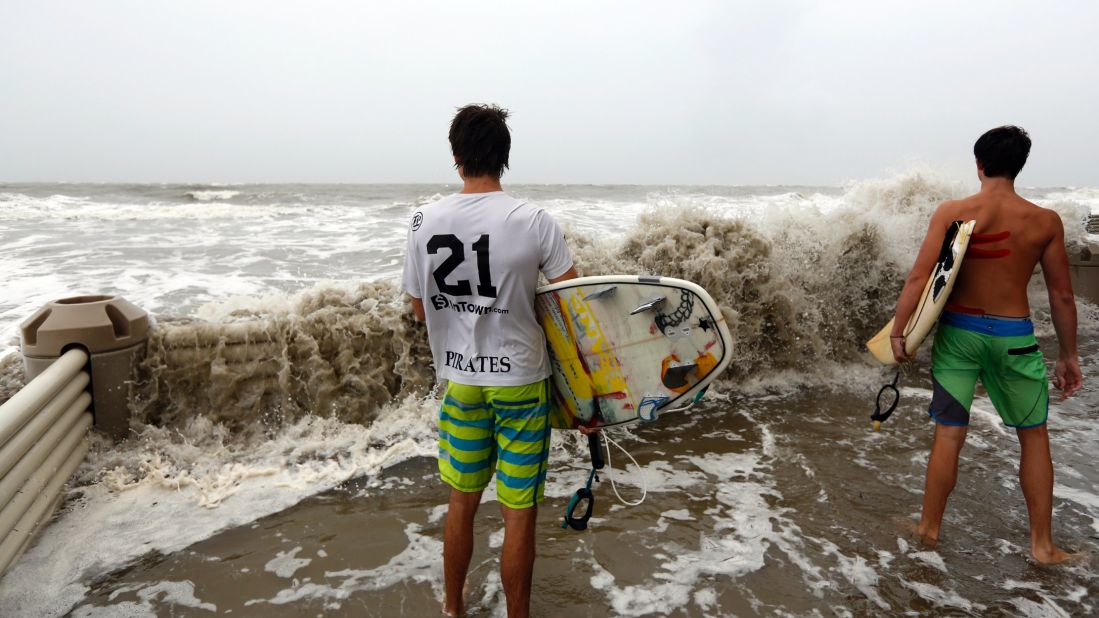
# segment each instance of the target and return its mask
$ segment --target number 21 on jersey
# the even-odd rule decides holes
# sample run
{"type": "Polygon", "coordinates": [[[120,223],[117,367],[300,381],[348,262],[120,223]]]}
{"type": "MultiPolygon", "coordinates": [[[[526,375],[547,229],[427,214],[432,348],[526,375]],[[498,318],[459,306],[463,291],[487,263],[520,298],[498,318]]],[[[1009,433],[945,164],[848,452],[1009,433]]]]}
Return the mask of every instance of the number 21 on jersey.
{"type": "MultiPolygon", "coordinates": [[[[431,273],[439,291],[454,296],[472,296],[471,282],[467,280],[459,280],[452,283],[446,280],[465,259],[465,247],[459,238],[452,234],[438,234],[431,237],[426,246],[428,254],[435,255],[444,249],[449,250],[449,256],[431,273]]],[[[477,295],[484,297],[496,298],[498,293],[496,287],[492,284],[489,257],[489,235],[483,233],[471,247],[476,256],[478,276],[477,295]]]]}

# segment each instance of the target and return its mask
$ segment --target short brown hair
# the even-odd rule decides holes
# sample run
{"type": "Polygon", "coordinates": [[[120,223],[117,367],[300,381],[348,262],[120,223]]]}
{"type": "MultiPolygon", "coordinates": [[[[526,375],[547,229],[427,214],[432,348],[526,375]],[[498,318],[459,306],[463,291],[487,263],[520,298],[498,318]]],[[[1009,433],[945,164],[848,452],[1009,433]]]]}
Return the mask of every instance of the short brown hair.
{"type": "Polygon", "coordinates": [[[1027,160],[1031,146],[1031,141],[1026,131],[1020,127],[1008,125],[990,130],[983,134],[974,145],[974,156],[983,168],[983,172],[986,177],[1004,177],[1014,180],[1025,164],[1027,160]]]}
{"type": "Polygon", "coordinates": [[[480,105],[472,104],[460,108],[451,122],[449,136],[452,152],[456,160],[455,166],[461,168],[463,176],[475,177],[488,175],[499,178],[508,167],[511,139],[506,120],[509,114],[507,110],[494,105],[480,105]]]}

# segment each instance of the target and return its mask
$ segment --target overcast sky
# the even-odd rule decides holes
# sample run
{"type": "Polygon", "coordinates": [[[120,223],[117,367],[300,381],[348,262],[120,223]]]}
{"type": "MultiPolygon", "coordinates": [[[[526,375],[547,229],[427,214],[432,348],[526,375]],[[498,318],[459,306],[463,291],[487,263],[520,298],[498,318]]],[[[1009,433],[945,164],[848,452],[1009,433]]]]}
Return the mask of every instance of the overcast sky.
{"type": "Polygon", "coordinates": [[[983,1],[499,2],[148,1],[0,1],[0,181],[452,182],[447,127],[455,108],[468,102],[494,102],[512,110],[513,147],[508,182],[692,184],[838,184],[920,166],[971,179],[971,144],[983,130],[1009,122],[1028,128],[1035,144],[1020,185],[1099,185],[1099,36],[1099,3],[1091,1],[1037,2],[983,1]]]}

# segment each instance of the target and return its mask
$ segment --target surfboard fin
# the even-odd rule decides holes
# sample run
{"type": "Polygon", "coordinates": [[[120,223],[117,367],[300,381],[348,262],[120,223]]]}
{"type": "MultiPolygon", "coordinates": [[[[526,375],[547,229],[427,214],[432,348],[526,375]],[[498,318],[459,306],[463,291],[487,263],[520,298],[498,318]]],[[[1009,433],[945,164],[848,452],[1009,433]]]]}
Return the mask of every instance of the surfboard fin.
{"type": "Polygon", "coordinates": [[[662,377],[663,384],[672,390],[683,389],[689,385],[687,376],[699,366],[695,363],[689,363],[685,364],[668,366],[662,377]]]}
{"type": "Polygon", "coordinates": [[[644,301],[636,308],[630,312],[630,315],[635,315],[639,313],[657,308],[666,302],[666,297],[662,296],[658,296],[644,301]]]}
{"type": "Polygon", "coordinates": [[[638,416],[641,421],[645,422],[649,422],[657,420],[658,414],[658,409],[667,402],[668,397],[662,396],[644,396],[641,401],[638,410],[638,416]]]}
{"type": "Polygon", "coordinates": [[[608,286],[585,296],[583,300],[588,301],[609,297],[614,295],[617,289],[617,286],[608,286]]]}

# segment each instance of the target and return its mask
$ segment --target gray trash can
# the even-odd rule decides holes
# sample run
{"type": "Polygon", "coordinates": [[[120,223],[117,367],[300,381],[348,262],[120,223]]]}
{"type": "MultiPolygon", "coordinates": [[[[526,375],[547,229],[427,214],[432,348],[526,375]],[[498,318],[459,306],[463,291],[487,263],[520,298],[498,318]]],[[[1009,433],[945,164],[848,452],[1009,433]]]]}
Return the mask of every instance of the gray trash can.
{"type": "Polygon", "coordinates": [[[149,318],[146,312],[121,297],[98,295],[68,298],[50,302],[21,324],[21,348],[28,383],[71,347],[83,347],[89,355],[92,396],[92,409],[96,428],[119,440],[128,434],[128,382],[133,378],[135,365],[143,356],[149,328],[149,318]]]}
{"type": "Polygon", "coordinates": [[[1069,268],[1075,294],[1095,304],[1099,304],[1099,246],[1091,245],[1078,252],[1070,253],[1069,258],[1069,268]]]}

